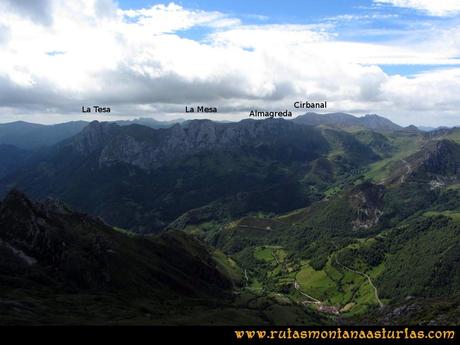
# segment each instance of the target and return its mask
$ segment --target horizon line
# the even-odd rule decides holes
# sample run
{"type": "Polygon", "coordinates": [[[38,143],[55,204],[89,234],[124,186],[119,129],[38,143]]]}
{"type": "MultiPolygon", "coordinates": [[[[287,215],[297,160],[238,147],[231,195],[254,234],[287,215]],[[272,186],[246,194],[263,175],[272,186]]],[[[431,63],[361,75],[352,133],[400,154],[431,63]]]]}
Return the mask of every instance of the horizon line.
{"type": "Polygon", "coordinates": [[[334,112],[321,113],[309,111],[288,119],[285,119],[281,117],[252,117],[236,120],[232,120],[224,119],[220,120],[209,118],[190,118],[190,119],[182,117],[164,120],[159,120],[152,116],[138,116],[134,115],[128,116],[118,119],[111,119],[103,120],[94,118],[92,119],[80,119],[58,122],[50,123],[36,122],[21,120],[2,122],[0,119],[0,125],[5,125],[17,123],[22,123],[36,125],[47,126],[62,125],[60,124],[83,122],[90,123],[95,121],[100,122],[115,122],[126,121],[126,122],[145,119],[148,120],[153,120],[160,123],[170,123],[174,122],[179,123],[190,121],[208,120],[213,122],[224,123],[238,123],[247,120],[256,120],[281,119],[291,121],[299,117],[311,114],[323,116],[343,114],[352,116],[356,118],[363,118],[369,116],[377,116],[385,119],[403,128],[414,126],[418,128],[430,128],[434,129],[441,128],[455,128],[460,127],[460,123],[456,125],[445,125],[431,126],[411,124],[406,126],[404,126],[392,120],[385,116],[373,113],[367,113],[363,115],[357,115],[350,112],[342,112],[338,111],[334,112]]]}

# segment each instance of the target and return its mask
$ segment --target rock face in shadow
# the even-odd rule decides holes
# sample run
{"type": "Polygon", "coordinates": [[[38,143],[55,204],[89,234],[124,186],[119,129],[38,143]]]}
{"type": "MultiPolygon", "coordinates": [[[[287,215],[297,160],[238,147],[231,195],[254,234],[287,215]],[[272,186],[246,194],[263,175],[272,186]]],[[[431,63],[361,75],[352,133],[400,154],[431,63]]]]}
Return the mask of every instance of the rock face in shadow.
{"type": "Polygon", "coordinates": [[[237,123],[218,123],[208,120],[193,120],[184,125],[177,124],[170,128],[164,129],[154,129],[138,125],[133,125],[122,127],[112,123],[93,122],[74,138],[62,146],[68,146],[77,152],[84,155],[96,153],[101,166],[108,166],[119,163],[126,163],[147,170],[156,168],[165,163],[186,156],[211,151],[221,151],[237,153],[244,151],[248,153],[263,150],[274,158],[280,155],[275,147],[269,148],[273,145],[282,145],[289,148],[288,158],[309,160],[327,149],[327,142],[317,130],[297,126],[293,123],[282,120],[274,120],[260,121],[248,120],[237,123]]]}
{"type": "Polygon", "coordinates": [[[0,276],[3,280],[2,291],[13,289],[19,283],[26,290],[42,290],[46,293],[113,293],[125,296],[141,293],[151,296],[169,298],[173,296],[194,297],[209,297],[224,296],[232,287],[234,282],[220,271],[211,250],[206,246],[189,236],[179,232],[171,232],[158,236],[136,236],[118,232],[97,218],[85,214],[73,212],[66,206],[56,201],[34,202],[18,191],[11,191],[0,205],[0,276]]]}

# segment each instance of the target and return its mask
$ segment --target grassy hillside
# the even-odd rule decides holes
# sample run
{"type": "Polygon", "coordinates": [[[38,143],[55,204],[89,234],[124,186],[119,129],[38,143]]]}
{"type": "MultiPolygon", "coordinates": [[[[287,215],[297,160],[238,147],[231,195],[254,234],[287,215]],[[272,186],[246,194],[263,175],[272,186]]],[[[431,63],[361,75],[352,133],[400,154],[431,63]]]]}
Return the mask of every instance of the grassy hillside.
{"type": "MultiPolygon", "coordinates": [[[[195,224],[196,233],[216,245],[231,256],[247,275],[246,289],[262,295],[276,294],[305,305],[310,310],[324,316],[333,324],[336,317],[335,310],[344,320],[364,320],[368,322],[384,322],[387,312],[409,299],[414,299],[418,305],[433,303],[432,307],[424,306],[419,308],[414,320],[428,323],[441,304],[439,298],[449,304],[458,294],[458,286],[460,277],[458,253],[460,221],[460,197],[458,188],[452,187],[432,188],[428,182],[408,182],[398,186],[373,185],[365,183],[339,193],[334,197],[315,203],[309,207],[274,216],[259,214],[225,224],[216,224],[212,233],[202,232],[200,224],[195,224]]],[[[437,313],[446,323],[456,319],[454,310],[449,311],[450,320],[445,318],[443,309],[439,309],[437,313]]],[[[402,317],[407,323],[411,320],[402,317]]]]}

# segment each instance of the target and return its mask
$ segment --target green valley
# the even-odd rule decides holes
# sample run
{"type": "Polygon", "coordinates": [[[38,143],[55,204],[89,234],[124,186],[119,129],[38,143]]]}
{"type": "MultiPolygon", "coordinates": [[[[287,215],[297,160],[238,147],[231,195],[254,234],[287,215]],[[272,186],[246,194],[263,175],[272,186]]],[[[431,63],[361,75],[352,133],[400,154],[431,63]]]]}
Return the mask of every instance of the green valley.
{"type": "MultiPolygon", "coordinates": [[[[243,324],[252,325],[381,324],[455,324],[459,319],[458,305],[460,282],[460,148],[455,129],[422,132],[413,127],[403,128],[376,116],[357,120],[346,113],[323,117],[308,114],[296,121],[275,119],[226,123],[199,120],[157,129],[137,124],[91,123],[80,133],[22,162],[5,166],[0,186],[6,197],[0,206],[0,254],[8,264],[0,267],[6,303],[0,302],[4,323],[78,323],[85,317],[89,324],[243,324]],[[31,202],[19,192],[8,192],[13,187],[22,190],[35,199],[46,198],[42,203],[31,202]],[[71,311],[69,318],[63,316],[65,304],[71,311]],[[39,241],[27,236],[35,234],[39,241]]],[[[5,159],[11,160],[11,148],[5,148],[5,159]]]]}

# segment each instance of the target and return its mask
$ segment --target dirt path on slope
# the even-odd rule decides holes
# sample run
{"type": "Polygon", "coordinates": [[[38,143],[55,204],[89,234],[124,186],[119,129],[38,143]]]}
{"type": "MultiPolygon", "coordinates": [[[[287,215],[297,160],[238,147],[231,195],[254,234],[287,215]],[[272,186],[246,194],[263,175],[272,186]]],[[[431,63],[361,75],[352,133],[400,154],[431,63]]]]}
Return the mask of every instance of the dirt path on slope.
{"type": "Polygon", "coordinates": [[[299,293],[308,298],[312,300],[313,302],[311,303],[322,304],[322,302],[315,298],[303,292],[300,288],[300,286],[297,281],[294,281],[294,287],[299,293]]]}
{"type": "Polygon", "coordinates": [[[281,265],[281,264],[277,256],[276,255],[274,248],[272,251],[272,255],[276,261],[276,262],[280,267],[281,265]]]}
{"type": "Polygon", "coordinates": [[[372,281],[369,275],[366,274],[366,273],[354,270],[342,264],[338,261],[337,256],[335,256],[335,260],[338,265],[354,273],[362,276],[366,278],[374,290],[374,294],[377,301],[381,309],[383,306],[383,304],[378,295],[378,290],[372,281]]]}
{"type": "Polygon", "coordinates": [[[400,182],[401,184],[404,183],[405,180],[408,175],[412,173],[412,169],[411,165],[406,161],[407,160],[401,159],[401,163],[402,162],[406,165],[407,171],[406,173],[401,176],[400,182]]]}

